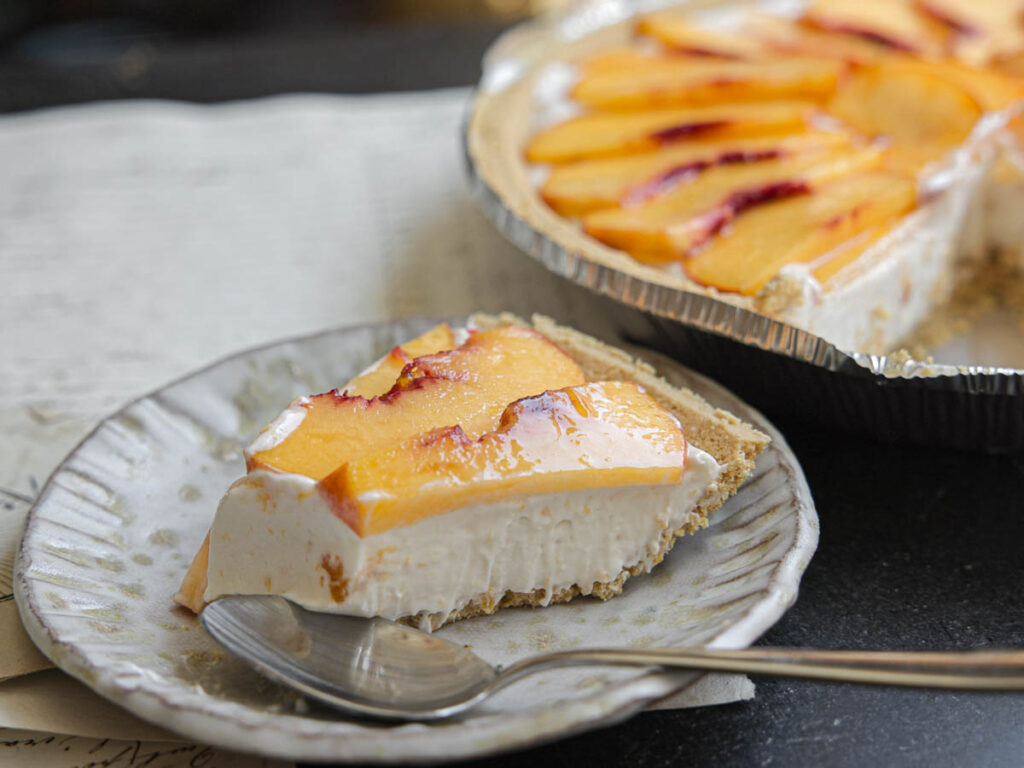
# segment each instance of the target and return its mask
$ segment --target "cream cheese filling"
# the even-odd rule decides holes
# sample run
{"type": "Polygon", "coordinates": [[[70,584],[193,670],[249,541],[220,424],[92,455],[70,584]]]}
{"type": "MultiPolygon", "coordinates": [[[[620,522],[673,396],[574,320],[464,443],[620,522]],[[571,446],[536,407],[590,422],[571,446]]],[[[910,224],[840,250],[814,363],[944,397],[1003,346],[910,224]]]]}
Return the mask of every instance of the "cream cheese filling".
{"type": "Polygon", "coordinates": [[[548,601],[556,591],[578,585],[585,595],[597,584],[614,580],[624,568],[655,562],[663,532],[691,524],[697,504],[714,485],[722,469],[710,455],[691,445],[688,449],[688,465],[681,484],[577,490],[472,505],[363,538],[331,512],[310,477],[255,471],[235,483],[221,501],[211,531],[206,602],[229,594],[276,594],[316,611],[391,618],[438,613],[448,617],[479,596],[542,590],[548,601]]]}
{"type": "Polygon", "coordinates": [[[308,411],[306,407],[310,402],[309,397],[299,397],[294,400],[265,428],[259,433],[245,449],[244,454],[247,461],[258,453],[271,450],[285,440],[303,421],[308,411]]]}

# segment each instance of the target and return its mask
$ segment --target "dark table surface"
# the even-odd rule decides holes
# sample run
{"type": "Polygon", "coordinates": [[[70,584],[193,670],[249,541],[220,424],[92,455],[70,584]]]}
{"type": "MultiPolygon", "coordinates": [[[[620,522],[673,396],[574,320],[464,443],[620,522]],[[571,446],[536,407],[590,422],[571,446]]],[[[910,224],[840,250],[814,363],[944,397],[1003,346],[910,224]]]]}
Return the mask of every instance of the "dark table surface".
{"type": "MultiPolygon", "coordinates": [[[[1024,645],[1024,456],[987,456],[926,447],[897,447],[802,422],[789,414],[769,413],[789,440],[806,473],[821,521],[820,547],[804,577],[798,602],[759,643],[769,645],[831,648],[952,649],[1024,645]]],[[[158,97],[208,102],[293,91],[362,92],[473,84],[478,76],[480,53],[509,21],[480,14],[424,15],[406,10],[395,18],[362,2],[275,3],[265,0],[244,8],[228,2],[209,18],[151,12],[160,3],[82,4],[100,12],[82,17],[67,13],[75,4],[55,4],[42,13],[25,3],[0,3],[8,23],[6,46],[0,50],[0,110],[7,112],[100,99],[158,97]]],[[[644,713],[623,724],[535,749],[468,764],[507,767],[549,762],[595,765],[861,765],[1024,766],[1024,694],[988,694],[903,690],[780,680],[758,680],[755,700],[705,709],[644,713]]]]}

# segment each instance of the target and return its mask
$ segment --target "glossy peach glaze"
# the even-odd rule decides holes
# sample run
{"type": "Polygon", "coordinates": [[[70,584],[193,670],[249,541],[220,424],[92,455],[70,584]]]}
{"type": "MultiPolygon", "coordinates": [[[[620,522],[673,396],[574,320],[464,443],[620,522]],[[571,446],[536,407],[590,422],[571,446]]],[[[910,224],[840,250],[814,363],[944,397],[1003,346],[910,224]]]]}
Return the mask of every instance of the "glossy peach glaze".
{"type": "Polygon", "coordinates": [[[474,334],[460,348],[419,357],[404,367],[397,381],[386,394],[373,398],[345,395],[337,390],[298,401],[298,406],[305,410],[301,421],[285,438],[268,449],[256,451],[247,457],[247,468],[299,474],[319,480],[343,464],[364,453],[439,427],[457,425],[474,437],[495,428],[507,403],[548,390],[583,384],[586,380],[578,365],[557,346],[533,330],[513,324],[474,334]]]}
{"type": "Polygon", "coordinates": [[[375,534],[465,506],[505,499],[586,489],[644,485],[679,484],[686,469],[687,444],[677,420],[641,388],[631,382],[594,382],[521,399],[505,408],[497,428],[474,439],[458,426],[442,428],[354,458],[320,481],[320,492],[333,510],[360,536],[375,534]]]}
{"type": "Polygon", "coordinates": [[[342,390],[345,395],[353,396],[357,395],[369,398],[381,395],[389,391],[395,383],[405,366],[412,362],[415,358],[451,349],[456,346],[453,332],[447,323],[442,323],[423,334],[399,346],[395,346],[383,359],[359,376],[350,381],[342,390]]]}

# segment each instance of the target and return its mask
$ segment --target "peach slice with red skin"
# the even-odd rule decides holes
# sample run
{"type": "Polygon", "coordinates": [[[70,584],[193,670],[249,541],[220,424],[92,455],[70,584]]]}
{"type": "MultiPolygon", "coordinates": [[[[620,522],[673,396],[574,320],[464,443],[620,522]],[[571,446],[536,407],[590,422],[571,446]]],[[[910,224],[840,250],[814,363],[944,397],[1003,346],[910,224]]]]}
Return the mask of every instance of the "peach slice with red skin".
{"type": "Polygon", "coordinates": [[[844,67],[838,59],[773,59],[754,62],[665,57],[646,67],[585,73],[572,89],[571,94],[574,99],[591,108],[607,110],[629,110],[676,106],[779,99],[803,99],[818,100],[826,98],[833,92],[844,67]]]}
{"type": "Polygon", "coordinates": [[[684,258],[748,209],[780,198],[811,193],[814,188],[837,177],[876,166],[880,163],[881,153],[872,147],[860,150],[812,153],[745,165],[722,166],[711,169],[651,202],[630,208],[600,210],[583,218],[583,227],[588,234],[606,244],[629,252],[640,261],[656,263],[684,258]]]}
{"type": "Polygon", "coordinates": [[[813,103],[804,101],[778,101],[757,103],[742,103],[699,107],[641,111],[629,113],[596,113],[576,117],[540,132],[529,143],[526,149],[526,159],[533,163],[564,163],[594,157],[605,157],[652,150],[678,142],[698,138],[722,138],[792,132],[804,129],[816,108],[813,103]]]}
{"type": "Polygon", "coordinates": [[[748,15],[744,22],[744,30],[772,50],[791,55],[799,55],[820,58],[833,58],[852,63],[869,63],[892,53],[892,49],[880,43],[858,37],[828,32],[772,15],[756,13],[748,15]]]}
{"type": "Polygon", "coordinates": [[[820,188],[813,194],[772,203],[752,211],[737,221],[729,232],[711,242],[698,255],[683,263],[687,275],[698,283],[726,291],[754,297],[786,264],[812,262],[862,232],[911,210],[916,202],[916,184],[909,178],[880,172],[853,175],[820,188]]]}
{"type": "Polygon", "coordinates": [[[685,471],[687,446],[677,419],[634,383],[617,381],[590,383],[521,399],[506,408],[496,429],[472,440],[459,426],[438,429],[354,458],[319,482],[320,493],[334,511],[358,536],[368,536],[473,504],[505,499],[586,489],[646,485],[679,484],[685,471]]]}
{"type": "Polygon", "coordinates": [[[417,357],[451,349],[455,346],[455,337],[448,323],[442,323],[418,337],[393,348],[388,354],[369,369],[350,381],[341,391],[346,395],[353,396],[374,397],[382,395],[389,391],[397,380],[403,369],[417,357]]]}
{"type": "Polygon", "coordinates": [[[457,349],[420,357],[405,367],[395,385],[382,397],[345,396],[336,390],[299,401],[298,406],[305,411],[299,424],[276,445],[247,455],[247,468],[299,474],[319,480],[355,456],[435,428],[457,424],[474,436],[493,429],[508,402],[548,390],[581,384],[586,380],[578,365],[554,344],[535,331],[513,324],[475,334],[457,349]]]}
{"type": "Polygon", "coordinates": [[[765,48],[755,39],[739,34],[701,28],[693,23],[690,14],[684,11],[670,9],[646,14],[639,19],[636,26],[637,34],[652,37],[671,49],[691,54],[711,56],[732,59],[754,59],[763,58],[766,54],[765,48]]]}
{"type": "Polygon", "coordinates": [[[579,216],[598,209],[638,203],[665,193],[698,173],[720,165],[756,162],[808,152],[819,152],[825,149],[849,146],[851,136],[838,132],[809,131],[787,135],[750,137],[719,140],[696,140],[655,151],[628,156],[589,160],[554,167],[541,188],[541,197],[562,216],[579,216]]]}
{"type": "Polygon", "coordinates": [[[849,35],[882,45],[894,51],[928,57],[939,57],[944,54],[949,40],[949,32],[946,26],[918,11],[911,3],[904,0],[814,0],[802,19],[805,24],[830,32],[849,35]]]}

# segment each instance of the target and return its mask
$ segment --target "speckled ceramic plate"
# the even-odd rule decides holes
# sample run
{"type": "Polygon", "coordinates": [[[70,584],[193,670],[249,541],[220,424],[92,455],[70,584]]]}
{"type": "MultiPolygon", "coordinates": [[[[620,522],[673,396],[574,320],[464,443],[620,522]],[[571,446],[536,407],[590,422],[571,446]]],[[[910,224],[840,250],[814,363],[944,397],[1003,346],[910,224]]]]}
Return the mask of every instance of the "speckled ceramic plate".
{"type": "MultiPolygon", "coordinates": [[[[218,498],[242,471],[240,447],[294,396],[333,388],[396,344],[425,330],[436,321],[416,320],[335,330],[274,344],[230,357],[134,402],[101,423],[55,471],[30,514],[16,569],[15,589],[24,624],[37,644],[58,666],[137,715],[197,739],[235,749],[298,759],[345,761],[437,760],[480,755],[534,744],[622,719],[693,681],[694,674],[578,669],[527,678],[463,719],[436,724],[381,725],[347,720],[332,712],[314,708],[222,653],[191,615],[172,605],[171,598],[213,515],[218,498]]],[[[657,361],[661,373],[758,426],[774,438],[747,484],[715,517],[711,528],[681,541],[652,575],[629,581],[623,595],[606,603],[587,599],[545,609],[516,609],[455,624],[441,631],[492,662],[505,664],[532,652],[583,645],[636,646],[677,645],[746,646],[773,624],[796,597],[798,582],[817,544],[817,518],[801,469],[780,434],[757,413],[718,386],[663,358],[657,361]]]]}

